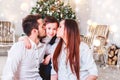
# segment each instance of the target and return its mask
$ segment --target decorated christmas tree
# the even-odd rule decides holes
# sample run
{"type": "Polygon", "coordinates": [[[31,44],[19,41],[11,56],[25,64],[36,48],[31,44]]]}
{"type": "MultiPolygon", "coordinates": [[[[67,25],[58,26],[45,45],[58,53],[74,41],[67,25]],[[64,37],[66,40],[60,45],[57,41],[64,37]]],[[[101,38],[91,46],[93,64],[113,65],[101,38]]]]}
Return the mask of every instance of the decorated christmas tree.
{"type": "Polygon", "coordinates": [[[53,16],[60,21],[62,19],[69,19],[67,18],[72,19],[76,19],[76,17],[75,12],[74,12],[69,4],[65,5],[64,6],[64,2],[62,2],[59,0],[38,0],[36,6],[32,8],[31,13],[32,14],[36,14],[37,13],[42,15],[42,19],[43,18],[47,15],[49,16],[53,16]]]}

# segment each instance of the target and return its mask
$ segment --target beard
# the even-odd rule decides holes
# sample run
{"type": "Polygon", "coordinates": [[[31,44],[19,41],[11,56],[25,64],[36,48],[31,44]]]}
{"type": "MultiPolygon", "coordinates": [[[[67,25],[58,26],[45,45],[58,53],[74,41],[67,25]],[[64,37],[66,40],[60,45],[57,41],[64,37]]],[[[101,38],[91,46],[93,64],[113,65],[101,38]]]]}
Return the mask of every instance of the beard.
{"type": "Polygon", "coordinates": [[[44,43],[42,39],[46,37],[47,36],[39,36],[38,34],[39,41],[42,43],[44,43]]]}
{"type": "MultiPolygon", "coordinates": [[[[46,37],[46,35],[42,35],[41,37],[39,30],[38,32],[38,36],[37,36],[39,39],[41,43],[42,39],[46,37]]],[[[46,33],[46,32],[45,31],[45,33],[46,33]]]]}
{"type": "Polygon", "coordinates": [[[46,35],[41,36],[39,31],[38,33],[38,37],[40,40],[46,37],[46,35]]]}
{"type": "Polygon", "coordinates": [[[39,36],[38,34],[38,38],[41,39],[47,37],[45,36],[39,36]]]}

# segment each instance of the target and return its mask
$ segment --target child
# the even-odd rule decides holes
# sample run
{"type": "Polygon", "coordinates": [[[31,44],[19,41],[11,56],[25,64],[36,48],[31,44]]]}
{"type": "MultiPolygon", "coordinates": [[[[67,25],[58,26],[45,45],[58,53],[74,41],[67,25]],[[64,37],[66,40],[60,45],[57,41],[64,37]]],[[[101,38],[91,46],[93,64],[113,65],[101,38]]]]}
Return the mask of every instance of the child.
{"type": "Polygon", "coordinates": [[[57,75],[53,68],[53,65],[51,60],[54,52],[54,48],[55,49],[57,44],[59,40],[60,39],[57,39],[56,35],[57,29],[59,25],[58,21],[53,17],[52,16],[48,16],[43,20],[45,21],[46,33],[46,37],[42,39],[42,42],[46,43],[47,45],[48,43],[47,48],[45,52],[46,53],[45,57],[46,56],[43,62],[40,66],[40,75],[43,76],[43,80],[53,80],[57,80],[57,75]],[[50,78],[49,76],[51,75],[51,79],[50,78]],[[50,73],[52,74],[49,74],[50,73]]]}

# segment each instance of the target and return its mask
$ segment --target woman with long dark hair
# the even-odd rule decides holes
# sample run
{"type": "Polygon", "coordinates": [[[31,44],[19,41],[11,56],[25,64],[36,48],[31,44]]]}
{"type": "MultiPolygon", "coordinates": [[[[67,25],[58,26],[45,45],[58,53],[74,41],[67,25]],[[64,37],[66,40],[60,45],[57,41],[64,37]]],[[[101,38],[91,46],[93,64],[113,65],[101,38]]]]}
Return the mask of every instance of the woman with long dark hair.
{"type": "Polygon", "coordinates": [[[53,56],[53,62],[55,71],[58,73],[58,80],[96,80],[97,78],[97,70],[96,65],[93,59],[92,54],[88,46],[84,43],[80,41],[80,35],[78,25],[76,21],[71,19],[65,19],[60,22],[60,25],[57,31],[57,37],[60,37],[61,39],[56,48],[53,56]]]}

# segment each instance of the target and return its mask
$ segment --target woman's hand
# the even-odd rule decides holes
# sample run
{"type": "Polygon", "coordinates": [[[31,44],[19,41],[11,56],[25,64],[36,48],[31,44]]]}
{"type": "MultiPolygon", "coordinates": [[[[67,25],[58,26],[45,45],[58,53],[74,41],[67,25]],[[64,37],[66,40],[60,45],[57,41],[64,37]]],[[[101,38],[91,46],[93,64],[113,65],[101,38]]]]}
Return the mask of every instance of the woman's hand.
{"type": "Polygon", "coordinates": [[[89,75],[86,80],[97,80],[97,76],[93,75],[89,75]]]}

